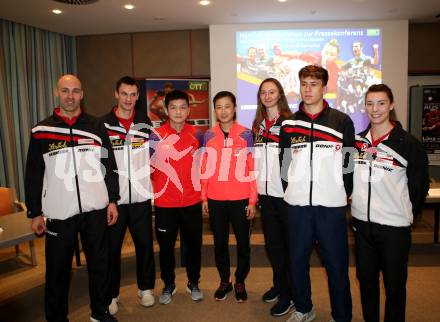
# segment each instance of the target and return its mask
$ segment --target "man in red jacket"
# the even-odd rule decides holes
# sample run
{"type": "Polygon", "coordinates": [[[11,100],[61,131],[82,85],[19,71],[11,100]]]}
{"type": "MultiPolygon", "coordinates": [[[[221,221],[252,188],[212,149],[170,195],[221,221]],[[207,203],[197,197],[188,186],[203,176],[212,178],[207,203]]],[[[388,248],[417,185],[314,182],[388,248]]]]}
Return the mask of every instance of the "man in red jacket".
{"type": "Polygon", "coordinates": [[[202,228],[202,212],[200,200],[200,187],[198,149],[201,145],[202,135],[197,128],[186,123],[190,111],[188,95],[184,92],[176,90],[167,94],[165,98],[165,105],[167,109],[169,120],[157,130],[156,134],[151,135],[150,140],[151,147],[154,151],[151,157],[152,174],[151,178],[153,186],[155,203],[155,226],[157,239],[160,247],[159,257],[160,261],[161,277],[165,285],[159,300],[160,304],[169,304],[172,297],[176,292],[175,279],[175,267],[174,248],[179,228],[181,238],[185,245],[186,268],[188,280],[187,291],[195,302],[203,300],[203,294],[198,287],[200,275],[201,263],[202,228]]]}

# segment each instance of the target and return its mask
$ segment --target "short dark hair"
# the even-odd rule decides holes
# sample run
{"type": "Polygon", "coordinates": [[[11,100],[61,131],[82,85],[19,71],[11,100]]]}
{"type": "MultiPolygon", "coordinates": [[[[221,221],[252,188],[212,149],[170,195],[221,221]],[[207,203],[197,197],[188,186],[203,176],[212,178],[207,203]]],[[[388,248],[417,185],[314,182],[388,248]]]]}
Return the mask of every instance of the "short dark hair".
{"type": "Polygon", "coordinates": [[[115,87],[116,92],[119,92],[119,89],[122,84],[131,85],[135,85],[137,88],[138,94],[140,90],[138,82],[132,77],[130,76],[123,76],[125,77],[121,77],[116,83],[116,89],[115,87]]]}
{"type": "Polygon", "coordinates": [[[328,76],[328,71],[324,68],[320,66],[314,65],[310,65],[303,67],[299,72],[299,77],[300,81],[305,78],[309,77],[323,81],[322,82],[323,86],[326,86],[328,82],[329,74],[328,76]]]}
{"type": "Polygon", "coordinates": [[[166,94],[165,99],[165,105],[167,109],[169,104],[169,103],[174,100],[182,99],[186,101],[189,106],[189,97],[187,93],[183,91],[179,90],[174,90],[166,94]]]}
{"type": "MultiPolygon", "coordinates": [[[[231,92],[227,91],[220,91],[214,96],[213,101],[213,107],[215,110],[215,105],[216,101],[222,98],[228,97],[232,102],[235,108],[236,106],[236,99],[235,95],[231,92]]],[[[234,114],[233,120],[236,120],[236,111],[234,114]]]]}
{"type": "Polygon", "coordinates": [[[231,92],[227,91],[220,91],[214,96],[213,101],[214,107],[217,100],[225,97],[229,97],[231,100],[234,106],[236,106],[236,99],[235,95],[231,92]]]}
{"type": "Polygon", "coordinates": [[[378,92],[384,92],[387,96],[390,101],[390,103],[393,103],[394,101],[394,97],[391,88],[385,84],[374,84],[370,86],[366,92],[365,97],[365,101],[368,94],[373,92],[377,93],[378,92]]]}

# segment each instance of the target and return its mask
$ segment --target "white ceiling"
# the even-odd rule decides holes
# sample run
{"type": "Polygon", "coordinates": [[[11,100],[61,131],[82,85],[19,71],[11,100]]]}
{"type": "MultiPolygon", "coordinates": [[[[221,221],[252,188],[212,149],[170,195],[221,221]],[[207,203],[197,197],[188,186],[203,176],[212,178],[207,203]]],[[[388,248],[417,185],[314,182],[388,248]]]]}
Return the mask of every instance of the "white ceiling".
{"type": "Polygon", "coordinates": [[[61,33],[72,35],[82,35],[147,31],[207,28],[211,24],[286,22],[358,20],[370,20],[407,19],[413,22],[440,22],[434,16],[440,13],[440,0],[288,0],[284,4],[274,0],[213,0],[211,5],[206,7],[198,5],[198,0],[100,0],[95,3],[87,5],[69,5],[50,0],[0,0],[0,18],[14,21],[61,33]],[[130,3],[135,6],[135,10],[125,10],[122,5],[130,3]],[[63,10],[63,14],[55,15],[50,11],[56,8],[63,10]]]}

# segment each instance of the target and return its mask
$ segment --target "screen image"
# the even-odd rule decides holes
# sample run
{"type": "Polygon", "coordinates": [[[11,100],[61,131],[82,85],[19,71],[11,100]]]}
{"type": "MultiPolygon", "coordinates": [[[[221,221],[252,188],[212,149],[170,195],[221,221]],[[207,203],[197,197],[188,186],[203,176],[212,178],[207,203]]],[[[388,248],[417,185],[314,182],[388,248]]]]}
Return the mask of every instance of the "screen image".
{"type": "Polygon", "coordinates": [[[258,88],[262,80],[269,77],[277,78],[283,87],[292,111],[296,111],[301,100],[299,89],[298,71],[303,67],[310,64],[322,66],[329,72],[329,80],[324,98],[329,102],[330,106],[348,114],[352,119],[355,125],[355,131],[359,132],[365,129],[368,123],[368,118],[365,112],[364,103],[365,92],[371,84],[382,83],[382,28],[320,28],[316,29],[251,30],[236,32],[236,76],[237,112],[238,120],[244,125],[250,128],[255,115],[258,88]]]}

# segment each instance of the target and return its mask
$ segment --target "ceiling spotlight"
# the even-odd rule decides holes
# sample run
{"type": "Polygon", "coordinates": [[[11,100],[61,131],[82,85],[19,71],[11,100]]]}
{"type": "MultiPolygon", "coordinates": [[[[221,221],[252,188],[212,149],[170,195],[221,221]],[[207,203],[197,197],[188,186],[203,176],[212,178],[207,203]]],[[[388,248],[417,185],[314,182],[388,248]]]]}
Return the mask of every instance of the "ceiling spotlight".
{"type": "Polygon", "coordinates": [[[57,15],[61,14],[62,12],[62,11],[58,9],[54,9],[53,11],[52,9],[52,13],[56,14],[57,15]]]}
{"type": "Polygon", "coordinates": [[[134,9],[134,5],[130,4],[126,4],[125,6],[124,4],[124,8],[128,10],[130,10],[134,9]]]}
{"type": "Polygon", "coordinates": [[[199,4],[203,6],[207,6],[211,4],[211,1],[207,0],[203,0],[199,1],[199,4]]]}
{"type": "Polygon", "coordinates": [[[287,0],[277,0],[280,2],[287,2],[287,0]]]}

